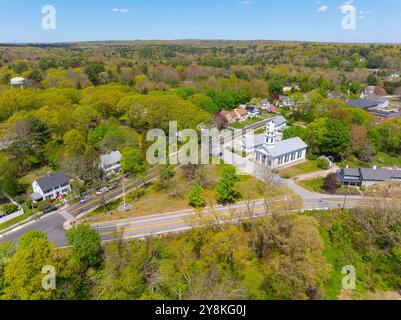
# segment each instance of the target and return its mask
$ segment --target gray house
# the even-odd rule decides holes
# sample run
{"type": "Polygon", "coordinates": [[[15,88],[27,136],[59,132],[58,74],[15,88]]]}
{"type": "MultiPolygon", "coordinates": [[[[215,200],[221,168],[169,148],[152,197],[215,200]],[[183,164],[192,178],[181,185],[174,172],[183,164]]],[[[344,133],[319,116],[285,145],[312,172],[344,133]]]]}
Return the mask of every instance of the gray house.
{"type": "Polygon", "coordinates": [[[374,168],[372,169],[361,168],[357,169],[351,168],[343,168],[337,172],[337,176],[339,180],[343,186],[355,186],[359,187],[364,186],[370,186],[379,183],[387,181],[401,181],[401,170],[379,169],[374,168]]]}
{"type": "Polygon", "coordinates": [[[100,157],[100,161],[101,169],[108,175],[117,173],[120,171],[121,165],[122,156],[120,152],[118,151],[114,151],[110,153],[103,155],[100,157]]]}
{"type": "Polygon", "coordinates": [[[282,116],[276,116],[270,121],[273,121],[277,127],[277,131],[282,132],[286,129],[288,122],[286,118],[282,116]]]}

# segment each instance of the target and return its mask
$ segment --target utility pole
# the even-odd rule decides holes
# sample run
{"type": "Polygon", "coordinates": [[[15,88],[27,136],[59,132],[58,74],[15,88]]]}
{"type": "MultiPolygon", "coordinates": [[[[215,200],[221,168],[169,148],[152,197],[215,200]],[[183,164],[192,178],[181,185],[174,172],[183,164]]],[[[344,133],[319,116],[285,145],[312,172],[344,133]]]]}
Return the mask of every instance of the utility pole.
{"type": "Polygon", "coordinates": [[[348,189],[347,187],[345,194],[343,208],[344,211],[346,207],[346,203],[348,194],[348,189]]]}

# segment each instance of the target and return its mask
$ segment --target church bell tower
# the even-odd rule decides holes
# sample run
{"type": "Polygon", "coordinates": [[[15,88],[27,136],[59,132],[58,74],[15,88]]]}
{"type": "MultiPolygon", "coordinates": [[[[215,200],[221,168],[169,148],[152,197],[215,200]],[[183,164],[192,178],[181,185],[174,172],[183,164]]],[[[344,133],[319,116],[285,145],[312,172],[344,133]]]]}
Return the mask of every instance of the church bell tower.
{"type": "Polygon", "coordinates": [[[265,144],[269,147],[274,147],[275,143],[276,143],[277,133],[277,128],[276,124],[272,121],[270,121],[267,125],[266,129],[265,140],[265,144]]]}

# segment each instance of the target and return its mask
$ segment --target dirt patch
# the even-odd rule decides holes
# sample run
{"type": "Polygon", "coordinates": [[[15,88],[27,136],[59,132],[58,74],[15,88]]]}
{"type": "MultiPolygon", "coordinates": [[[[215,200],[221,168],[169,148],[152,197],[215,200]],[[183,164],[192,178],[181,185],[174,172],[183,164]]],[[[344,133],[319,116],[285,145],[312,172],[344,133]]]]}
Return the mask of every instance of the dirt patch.
{"type": "Polygon", "coordinates": [[[362,293],[354,293],[350,290],[342,290],[340,296],[337,298],[340,300],[380,300],[401,301],[401,293],[396,291],[389,291],[373,293],[374,292],[362,293]]]}

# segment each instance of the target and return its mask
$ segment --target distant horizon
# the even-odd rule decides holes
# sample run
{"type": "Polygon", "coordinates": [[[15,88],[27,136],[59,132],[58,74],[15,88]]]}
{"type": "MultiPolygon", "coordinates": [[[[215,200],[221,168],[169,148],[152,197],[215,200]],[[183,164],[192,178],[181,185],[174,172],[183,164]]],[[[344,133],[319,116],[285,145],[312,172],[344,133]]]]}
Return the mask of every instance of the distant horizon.
{"type": "Polygon", "coordinates": [[[324,41],[302,40],[298,40],[256,39],[200,39],[187,39],[181,38],[183,39],[134,39],[130,40],[120,39],[116,40],[112,39],[98,40],[90,40],[68,41],[40,42],[0,42],[0,46],[9,45],[18,45],[16,46],[25,45],[50,45],[73,44],[98,43],[129,42],[188,42],[192,41],[205,42],[235,42],[239,43],[254,42],[266,43],[271,42],[303,43],[328,44],[334,44],[367,45],[401,45],[401,41],[399,42],[356,42],[334,41],[324,41]]]}
{"type": "Polygon", "coordinates": [[[2,7],[0,14],[0,28],[7,31],[0,34],[0,44],[30,44],[34,43],[45,44],[120,41],[172,41],[180,39],[194,39],[208,41],[221,39],[225,41],[274,41],[332,43],[392,44],[401,43],[401,0],[386,0],[379,3],[375,0],[276,0],[189,0],[185,1],[173,0],[168,1],[158,0],[103,0],[94,2],[87,0],[52,0],[49,4],[39,0],[0,0],[2,7]]]}

